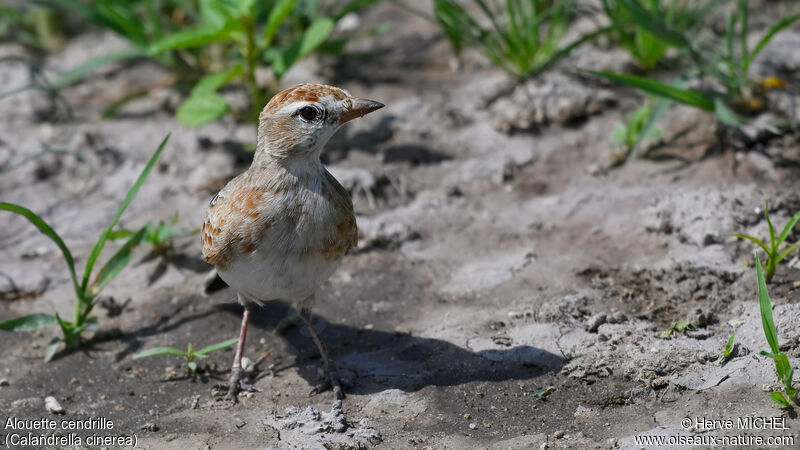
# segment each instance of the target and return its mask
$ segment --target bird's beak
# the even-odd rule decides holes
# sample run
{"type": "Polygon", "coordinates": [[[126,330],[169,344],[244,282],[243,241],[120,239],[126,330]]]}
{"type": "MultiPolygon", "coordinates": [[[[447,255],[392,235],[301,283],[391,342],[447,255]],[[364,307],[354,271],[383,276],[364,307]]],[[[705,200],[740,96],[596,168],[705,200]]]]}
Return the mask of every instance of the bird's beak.
{"type": "Polygon", "coordinates": [[[351,100],[350,107],[345,110],[339,123],[341,125],[349,121],[362,116],[379,109],[386,105],[376,101],[365,99],[355,98],[351,100]]]}

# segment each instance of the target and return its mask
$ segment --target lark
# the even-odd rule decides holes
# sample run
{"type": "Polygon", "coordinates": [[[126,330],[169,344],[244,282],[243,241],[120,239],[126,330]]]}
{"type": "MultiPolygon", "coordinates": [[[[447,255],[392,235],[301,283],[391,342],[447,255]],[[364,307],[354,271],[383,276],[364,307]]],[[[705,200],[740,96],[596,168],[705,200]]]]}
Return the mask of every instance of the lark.
{"type": "Polygon", "coordinates": [[[230,181],[210,202],[202,229],[202,251],[205,261],[214,265],[219,276],[238,293],[238,300],[245,307],[226,396],[234,400],[244,387],[242,361],[249,319],[253,309],[267,301],[281,300],[293,303],[319,351],[324,368],[324,381],[312,390],[312,394],[332,389],[337,400],[344,396],[332,367],[328,352],[311,320],[312,299],[319,286],[331,276],[340,264],[345,253],[357,244],[358,234],[352,201],[348,193],[320,162],[320,155],[326,143],[342,124],[384,107],[380,102],[352,97],[347,91],[331,86],[310,83],[298,85],[277,93],[262,110],[259,119],[257,147],[251,167],[230,181]]]}

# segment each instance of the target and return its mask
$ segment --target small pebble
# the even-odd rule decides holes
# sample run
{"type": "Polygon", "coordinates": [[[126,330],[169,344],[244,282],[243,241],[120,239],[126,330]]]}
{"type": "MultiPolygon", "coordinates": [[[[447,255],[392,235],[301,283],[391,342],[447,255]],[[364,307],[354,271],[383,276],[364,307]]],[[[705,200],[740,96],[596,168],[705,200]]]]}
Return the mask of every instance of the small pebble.
{"type": "Polygon", "coordinates": [[[470,423],[469,426],[470,429],[475,430],[477,428],[477,424],[475,423],[470,423]]]}
{"type": "Polygon", "coordinates": [[[556,439],[560,439],[564,437],[564,432],[559,430],[559,431],[554,432],[553,437],[556,439]]]}
{"type": "Polygon", "coordinates": [[[469,418],[470,420],[471,415],[469,413],[465,413],[463,416],[463,418],[468,420],[469,418]]]}
{"type": "Polygon", "coordinates": [[[79,384],[79,380],[75,377],[72,377],[69,383],[75,385],[75,384],[79,384]]]}
{"type": "Polygon", "coordinates": [[[139,428],[146,431],[155,432],[159,431],[160,427],[156,424],[152,422],[148,422],[141,427],[139,428]]]}
{"type": "Polygon", "coordinates": [[[3,378],[4,379],[0,379],[0,387],[2,387],[9,386],[9,381],[7,379],[3,378]]]}
{"type": "Polygon", "coordinates": [[[45,397],[45,407],[50,413],[57,414],[64,414],[65,410],[56,399],[52,396],[45,397]]]}

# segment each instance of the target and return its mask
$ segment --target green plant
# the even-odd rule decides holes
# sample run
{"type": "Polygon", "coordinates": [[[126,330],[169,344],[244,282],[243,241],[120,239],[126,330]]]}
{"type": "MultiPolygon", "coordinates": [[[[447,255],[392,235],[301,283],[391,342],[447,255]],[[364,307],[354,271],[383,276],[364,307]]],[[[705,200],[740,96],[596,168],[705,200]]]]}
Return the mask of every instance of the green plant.
{"type": "Polygon", "coordinates": [[[76,296],[76,302],[72,321],[62,319],[58,313],[54,315],[38,313],[13,319],[0,323],[0,330],[13,331],[30,331],[56,323],[61,327],[63,338],[53,338],[45,351],[45,360],[49,361],[54,355],[62,342],[70,349],[80,345],[80,335],[85,331],[97,328],[97,316],[90,316],[98,295],[105,286],[120,273],[130,260],[132,255],[132,248],[144,238],[146,229],[142,229],[128,238],[121,248],[109,258],[92,279],[94,266],[120,217],[136,195],[155,164],[169,138],[168,134],[156,150],[127,194],[108,227],[103,231],[92,249],[85,266],[82,278],[78,279],[72,254],[62,239],[51,226],[33,212],[21,206],[10,203],[0,203],[0,210],[6,210],[23,216],[33,224],[45,235],[55,242],[60,249],[67,264],[76,296]]]}
{"type": "Polygon", "coordinates": [[[167,346],[154,348],[137,354],[133,356],[134,360],[147,357],[168,354],[180,356],[185,358],[187,365],[187,374],[192,376],[197,370],[197,365],[196,358],[201,359],[207,357],[208,353],[230,347],[238,343],[238,339],[234,338],[220,343],[205,347],[195,352],[191,343],[187,344],[187,350],[183,351],[167,346]]]}
{"type": "MultiPolygon", "coordinates": [[[[100,65],[127,58],[142,57],[152,58],[172,70],[183,83],[193,85],[188,97],[177,110],[177,119],[187,126],[198,126],[218,119],[229,111],[229,104],[217,91],[231,82],[241,82],[247,87],[252,108],[240,118],[256,122],[267,93],[256,80],[256,69],[262,65],[269,65],[278,82],[291,66],[323,46],[331,34],[337,21],[350,12],[358,10],[378,0],[350,0],[331,8],[323,8],[317,0],[200,0],[196,2],[183,0],[100,0],[86,3],[76,0],[47,0],[55,5],[78,13],[85,19],[115,32],[130,43],[130,49],[98,57],[82,64],[63,76],[56,84],[62,86],[75,81],[100,65]]],[[[340,36],[335,44],[325,48],[329,52],[339,52],[348,38],[340,36]]]]}
{"type": "Polygon", "coordinates": [[[753,236],[742,233],[735,233],[731,235],[735,237],[748,240],[760,246],[766,252],[768,259],[767,258],[766,280],[771,281],[773,277],[778,263],[779,263],[794,251],[800,248],[800,242],[790,245],[781,252],[780,248],[789,236],[791,232],[800,219],[800,212],[796,213],[789,221],[776,239],[774,227],[769,217],[769,202],[767,201],[765,206],[764,215],[769,228],[769,246],[761,240],[753,236]]]}
{"type": "Polygon", "coordinates": [[[583,43],[607,31],[611,28],[604,28],[583,36],[562,47],[561,41],[574,15],[574,4],[570,1],[548,0],[506,0],[501,7],[486,0],[473,0],[476,6],[490,23],[490,26],[481,25],[481,19],[474,17],[455,0],[433,0],[436,18],[458,55],[465,45],[473,46],[483,53],[496,65],[516,76],[522,78],[543,70],[583,43]]]}
{"type": "Polygon", "coordinates": [[[642,9],[651,14],[660,16],[665,24],[671,28],[683,33],[692,32],[718,1],[674,0],[602,0],[604,11],[613,24],[612,35],[619,44],[627,50],[641,68],[648,70],[655,68],[663,58],[668,49],[674,45],[668,40],[662,39],[636,19],[638,10],[642,9]]]}
{"type": "Polygon", "coordinates": [[[751,50],[747,42],[748,26],[748,9],[746,0],[737,0],[737,7],[728,17],[724,40],[704,43],[695,41],[693,37],[675,28],[660,14],[654,13],[641,5],[640,0],[618,0],[624,2],[634,21],[641,27],[648,30],[663,42],[679,49],[689,56],[692,63],[689,74],[702,81],[706,78],[714,79],[722,90],[682,88],[639,76],[597,70],[592,73],[632,87],[694,107],[713,112],[720,121],[729,125],[741,125],[744,120],[741,115],[749,115],[762,109],[765,103],[763,94],[769,83],[761,83],[749,77],[749,68],[755,58],[778,33],[800,19],[800,14],[785,17],[771,27],[751,50]]]}
{"type": "MultiPolygon", "coordinates": [[[[177,211],[170,222],[159,221],[158,225],[154,226],[152,222],[149,222],[143,227],[145,231],[142,241],[150,244],[154,252],[161,253],[170,248],[172,238],[196,233],[198,230],[189,230],[176,228],[179,217],[177,211]]],[[[121,228],[113,231],[108,238],[113,240],[122,239],[129,239],[139,232],[121,228]]]]}
{"type": "Polygon", "coordinates": [[[613,142],[621,151],[617,156],[620,163],[636,157],[647,141],[659,137],[662,132],[656,125],[657,121],[661,118],[671,104],[671,100],[651,96],[636,110],[632,113],[625,124],[619,122],[614,125],[611,138],[613,142]]]}
{"type": "Polygon", "coordinates": [[[734,331],[730,336],[726,343],[725,347],[715,356],[721,361],[727,361],[731,357],[734,347],[734,342],[736,333],[734,331]]]}
{"type": "Polygon", "coordinates": [[[662,332],[660,336],[663,339],[670,339],[674,331],[675,332],[682,332],[687,329],[693,329],[694,325],[688,321],[679,321],[674,324],[670,327],[662,332]]]}
{"type": "Polygon", "coordinates": [[[760,354],[772,358],[775,363],[778,380],[783,386],[783,392],[774,391],[769,394],[774,401],[785,408],[793,408],[793,402],[797,402],[796,398],[797,390],[792,386],[793,373],[793,369],[786,355],[780,351],[777,335],[777,331],[774,323],[771,304],[760,260],[757,254],[755,256],[757,273],[759,302],[762,321],[762,325],[766,339],[770,347],[771,352],[761,351],[760,354]]]}
{"type": "Polygon", "coordinates": [[[37,50],[50,51],[60,48],[64,41],[61,18],[53,10],[36,4],[27,7],[23,5],[18,7],[4,5],[0,5],[0,40],[12,40],[37,50]]]}

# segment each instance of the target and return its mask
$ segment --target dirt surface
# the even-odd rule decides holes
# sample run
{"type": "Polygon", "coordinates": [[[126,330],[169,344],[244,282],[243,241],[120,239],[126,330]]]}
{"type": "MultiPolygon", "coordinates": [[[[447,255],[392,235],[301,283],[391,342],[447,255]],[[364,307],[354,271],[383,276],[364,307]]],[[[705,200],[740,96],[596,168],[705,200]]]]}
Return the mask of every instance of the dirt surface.
{"type": "MultiPolygon", "coordinates": [[[[135,436],[141,448],[641,448],[634,436],[789,436],[800,446],[800,419],[774,405],[763,390],[778,387],[772,361],[758,353],[767,348],[760,322],[751,245],[728,236],[735,231],[767,235],[762,209],[769,198],[773,220],[781,227],[800,206],[800,139],[794,134],[717,139],[723,134],[708,115],[674,106],[664,122],[664,145],[646,158],[609,170],[611,128],[637,106],[635,93],[583,77],[577,68],[626,67],[625,55],[601,46],[587,45],[546,75],[515,87],[508,77],[468,50],[455,72],[450,47],[434,25],[383,4],[361,19],[372,23],[394,20],[393,31],[356,43],[367,59],[307,61],[291,71],[282,84],[322,80],[388,106],[341,129],[323,156],[332,171],[353,194],[362,236],[359,247],[317,294],[314,319],[335,360],[348,397],[338,406],[330,392],[307,397],[319,377],[319,359],[307,331],[293,326],[280,336],[272,332],[281,319],[295,316],[293,305],[273,301],[255,313],[245,355],[258,362],[257,393],[245,395],[235,405],[213,398],[212,385],[226,381],[233,351],[219,351],[201,362],[200,376],[188,378],[178,359],[164,356],[132,361],[135,352],[162,345],[201,347],[237,336],[241,310],[230,288],[205,293],[212,268],[202,261],[198,236],[179,237],[165,256],[139,247],[130,266],[103,292],[105,308],[97,307],[101,327],[79,351],[59,353],[50,364],[41,362],[45,346],[59,331],[51,327],[35,333],[0,334],[0,418],[103,418],[113,422],[113,429],[78,433],[135,436]],[[695,421],[748,417],[784,417],[786,430],[697,428],[695,421]],[[732,332],[736,332],[735,356],[723,365],[715,358],[732,332]],[[662,340],[662,330],[689,319],[697,328],[662,340]],[[57,417],[44,408],[50,395],[66,410],[57,417]]],[[[149,62],[103,67],[83,82],[62,92],[73,109],[72,120],[39,92],[28,90],[3,99],[0,108],[0,166],[15,164],[46,149],[59,149],[0,175],[0,197],[38,212],[65,238],[81,268],[95,240],[160,140],[173,133],[158,165],[121,221],[129,229],[179,213],[182,227],[198,228],[212,194],[248,165],[256,128],[226,119],[194,130],[178,125],[170,111],[180,94],[167,87],[154,88],[104,121],[97,118],[104,107],[134,91],[164,83],[169,74],[149,62]]],[[[58,248],[21,217],[0,213],[0,320],[36,312],[71,314],[74,293],[58,248]]],[[[800,354],[800,262],[789,257],[770,286],[782,348],[796,365],[800,354]]],[[[89,56],[125,46],[112,36],[92,30],[43,62],[45,74],[58,74],[89,56]]],[[[753,67],[764,74],[800,61],[797,27],[779,36],[753,67]]],[[[0,76],[5,90],[30,82],[28,65],[2,62],[0,76]]],[[[0,45],[0,56],[28,56],[20,46],[0,45]]],[[[776,94],[775,101],[791,116],[794,103],[776,94]]]]}

